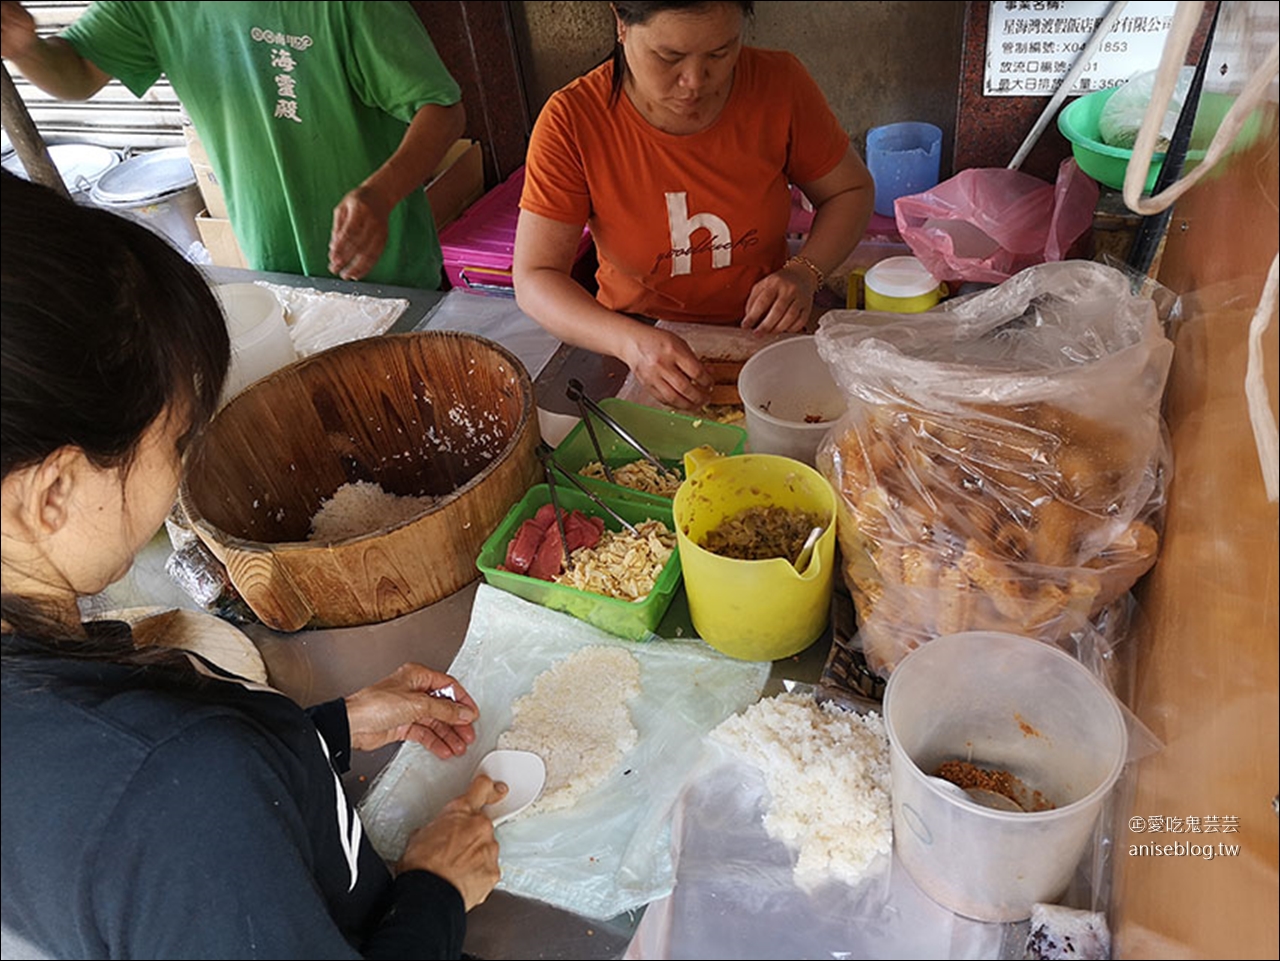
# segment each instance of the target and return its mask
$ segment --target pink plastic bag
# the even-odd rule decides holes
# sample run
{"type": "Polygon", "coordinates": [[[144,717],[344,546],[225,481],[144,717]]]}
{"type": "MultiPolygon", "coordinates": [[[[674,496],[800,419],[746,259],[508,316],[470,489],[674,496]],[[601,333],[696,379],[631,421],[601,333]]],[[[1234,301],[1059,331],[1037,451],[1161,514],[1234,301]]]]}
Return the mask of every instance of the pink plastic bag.
{"type": "Polygon", "coordinates": [[[933,275],[939,279],[1000,283],[1027,267],[1044,262],[1063,260],[1072,244],[1090,228],[1099,194],[1097,183],[1082,172],[1071,158],[1061,164],[1055,185],[1018,171],[1001,168],[968,169],[923,193],[900,198],[895,203],[896,222],[902,238],[933,275]]]}

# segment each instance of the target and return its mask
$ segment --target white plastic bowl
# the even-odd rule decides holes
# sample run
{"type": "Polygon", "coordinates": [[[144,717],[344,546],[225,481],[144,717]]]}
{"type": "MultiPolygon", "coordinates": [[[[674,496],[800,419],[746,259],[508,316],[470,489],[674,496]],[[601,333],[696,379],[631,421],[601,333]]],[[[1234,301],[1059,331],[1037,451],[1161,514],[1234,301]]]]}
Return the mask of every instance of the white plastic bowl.
{"type": "Polygon", "coordinates": [[[738,387],[744,409],[749,446],[752,452],[781,455],[813,465],[817,448],[828,429],[845,411],[846,400],[817,351],[813,336],[801,336],[780,341],[757,352],[744,366],[739,376],[738,387]]]}

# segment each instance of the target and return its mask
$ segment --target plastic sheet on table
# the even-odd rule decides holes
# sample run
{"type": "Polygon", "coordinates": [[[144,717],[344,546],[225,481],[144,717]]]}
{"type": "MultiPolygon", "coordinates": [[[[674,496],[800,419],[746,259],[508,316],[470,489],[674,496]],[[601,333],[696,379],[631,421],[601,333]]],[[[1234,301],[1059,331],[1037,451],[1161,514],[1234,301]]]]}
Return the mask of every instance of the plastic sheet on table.
{"type": "Polygon", "coordinates": [[[536,378],[560,345],[560,341],[521,310],[512,299],[497,297],[487,297],[458,290],[447,293],[419,330],[449,330],[462,331],[484,337],[499,343],[520,358],[531,378],[536,378]]]}
{"type": "Polygon", "coordinates": [[[670,893],[674,878],[670,844],[670,811],[700,753],[703,736],[730,715],[758,699],[771,665],[732,660],[697,641],[655,641],[645,644],[624,641],[570,617],[531,604],[488,585],[479,586],[466,639],[450,670],[477,702],[481,712],[476,741],[462,758],[443,762],[415,743],[404,745],[369,790],[360,812],[372,842],[386,859],[398,858],[411,831],[430,820],[448,801],[464,791],[480,761],[511,723],[511,703],[530,690],[536,676],[588,644],[616,646],[633,653],[640,665],[642,693],[628,705],[640,739],[602,786],[581,798],[572,808],[514,819],[498,828],[503,891],[537,899],[590,918],[608,919],[670,893]]]}
{"type": "Polygon", "coordinates": [[[384,333],[391,328],[410,303],[402,298],[384,298],[333,291],[324,292],[311,288],[301,288],[258,281],[258,285],[272,292],[281,303],[294,347],[299,357],[306,357],[338,345],[384,333]]]}
{"type": "Polygon", "coordinates": [[[928,899],[898,864],[883,856],[878,867],[856,886],[830,882],[806,894],[793,881],[794,854],[781,842],[770,839],[762,823],[769,797],[762,774],[750,764],[730,759],[724,751],[709,750],[677,809],[673,837],[677,861],[677,880],[672,896],[648,907],[625,956],[632,959],[673,958],[984,958],[1000,956],[1003,928],[960,918],[928,899]]]}

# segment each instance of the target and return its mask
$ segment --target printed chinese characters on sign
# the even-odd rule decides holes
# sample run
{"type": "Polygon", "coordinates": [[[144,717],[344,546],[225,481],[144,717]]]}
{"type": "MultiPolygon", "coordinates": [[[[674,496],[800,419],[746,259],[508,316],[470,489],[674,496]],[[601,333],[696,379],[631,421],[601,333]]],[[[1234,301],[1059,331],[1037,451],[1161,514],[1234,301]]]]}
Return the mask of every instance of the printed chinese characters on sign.
{"type": "MultiPolygon", "coordinates": [[[[983,92],[986,96],[1050,96],[1056,89],[1089,40],[1111,4],[1107,2],[1077,2],[1067,0],[1005,0],[991,4],[983,92]]],[[[1074,85],[1071,94],[1083,94],[1124,84],[1134,74],[1157,67],[1176,6],[1175,2],[1130,2],[1074,85]]]]}

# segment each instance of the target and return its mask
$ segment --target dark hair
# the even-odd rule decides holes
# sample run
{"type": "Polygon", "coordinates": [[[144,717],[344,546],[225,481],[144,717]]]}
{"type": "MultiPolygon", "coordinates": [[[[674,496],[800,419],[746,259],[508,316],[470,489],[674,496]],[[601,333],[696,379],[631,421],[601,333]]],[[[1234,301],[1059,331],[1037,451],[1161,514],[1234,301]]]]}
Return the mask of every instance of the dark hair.
{"type": "MultiPolygon", "coordinates": [[[[616,0],[611,6],[622,23],[629,26],[645,23],[656,14],[668,11],[694,11],[715,6],[722,2],[732,2],[740,8],[745,18],[753,15],[754,7],[752,0],[677,0],[664,2],[660,0],[633,2],[629,0],[616,0]]],[[[623,47],[620,41],[615,39],[611,60],[613,68],[610,97],[610,104],[616,103],[622,91],[627,69],[623,47]]]]}
{"type": "MultiPolygon", "coordinates": [[[[75,204],[44,188],[4,173],[0,289],[2,340],[0,347],[0,408],[3,475],[37,464],[62,447],[78,447],[96,467],[128,467],[146,430],[166,411],[176,411],[188,420],[184,446],[204,427],[216,409],[230,358],[229,335],[218,303],[200,272],[164,239],[143,226],[99,209],[75,204]]],[[[9,624],[31,608],[19,598],[5,596],[0,605],[9,624]]]]}

